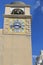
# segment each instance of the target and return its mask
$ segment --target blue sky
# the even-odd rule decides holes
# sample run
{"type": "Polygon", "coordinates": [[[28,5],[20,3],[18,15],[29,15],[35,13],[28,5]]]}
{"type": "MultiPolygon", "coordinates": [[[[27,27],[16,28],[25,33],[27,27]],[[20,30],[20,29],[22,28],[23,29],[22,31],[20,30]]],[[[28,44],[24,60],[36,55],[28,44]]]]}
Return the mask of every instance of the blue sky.
{"type": "Polygon", "coordinates": [[[4,28],[3,27],[4,20],[3,22],[4,19],[3,16],[5,9],[5,4],[8,4],[15,1],[22,1],[29,5],[31,5],[31,9],[32,21],[32,28],[31,26],[32,30],[32,54],[35,55],[39,55],[41,49],[42,51],[43,47],[43,0],[0,0],[0,28],[4,28]]]}

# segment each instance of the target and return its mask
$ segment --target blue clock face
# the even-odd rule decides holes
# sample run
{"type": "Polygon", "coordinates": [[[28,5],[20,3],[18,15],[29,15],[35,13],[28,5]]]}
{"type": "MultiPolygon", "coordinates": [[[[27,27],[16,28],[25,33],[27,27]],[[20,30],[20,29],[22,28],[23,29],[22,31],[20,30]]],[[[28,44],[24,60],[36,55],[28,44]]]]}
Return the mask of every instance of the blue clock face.
{"type": "Polygon", "coordinates": [[[10,25],[10,29],[11,27],[12,31],[17,32],[22,32],[24,30],[24,26],[25,26],[23,21],[19,20],[15,20],[12,25],[11,23],[10,25]]]}

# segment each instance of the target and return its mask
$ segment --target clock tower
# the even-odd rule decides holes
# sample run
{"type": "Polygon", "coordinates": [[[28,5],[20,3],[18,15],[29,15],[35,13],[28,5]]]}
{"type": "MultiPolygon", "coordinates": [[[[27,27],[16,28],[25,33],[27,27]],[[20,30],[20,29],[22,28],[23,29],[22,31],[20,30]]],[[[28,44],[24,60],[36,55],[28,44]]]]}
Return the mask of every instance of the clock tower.
{"type": "Polygon", "coordinates": [[[1,31],[0,35],[1,37],[0,38],[1,44],[0,42],[1,47],[0,45],[1,49],[0,47],[1,51],[0,50],[1,54],[1,57],[2,61],[1,65],[32,65],[32,52],[31,39],[31,19],[30,10],[30,6],[25,4],[26,3],[20,2],[14,2],[10,4],[7,4],[5,7],[4,21],[4,25],[2,30],[0,30],[1,31]]]}

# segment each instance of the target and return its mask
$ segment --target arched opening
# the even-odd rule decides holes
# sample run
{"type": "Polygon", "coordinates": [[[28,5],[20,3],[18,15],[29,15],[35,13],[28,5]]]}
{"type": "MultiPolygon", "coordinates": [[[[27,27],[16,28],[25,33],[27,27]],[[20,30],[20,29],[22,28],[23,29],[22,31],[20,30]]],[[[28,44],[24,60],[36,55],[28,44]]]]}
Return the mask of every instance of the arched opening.
{"type": "Polygon", "coordinates": [[[11,13],[12,14],[24,14],[24,11],[21,9],[13,9],[11,13]]]}

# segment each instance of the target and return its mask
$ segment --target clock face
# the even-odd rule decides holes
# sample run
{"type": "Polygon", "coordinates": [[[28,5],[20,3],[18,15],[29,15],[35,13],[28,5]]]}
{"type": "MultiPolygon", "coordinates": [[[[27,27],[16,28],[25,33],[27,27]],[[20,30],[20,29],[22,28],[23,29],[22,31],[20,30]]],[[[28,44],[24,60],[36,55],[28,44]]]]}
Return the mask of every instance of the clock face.
{"type": "Polygon", "coordinates": [[[16,32],[24,32],[25,25],[23,20],[21,20],[17,19],[13,21],[13,24],[11,21],[10,26],[10,30],[16,32]]]}

